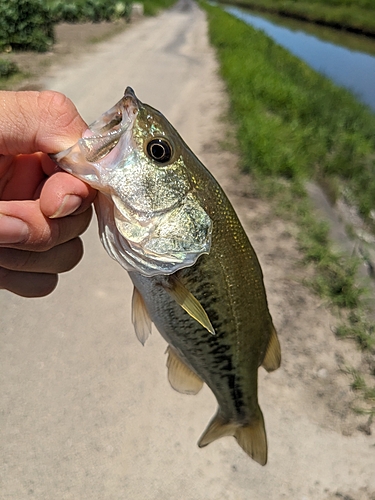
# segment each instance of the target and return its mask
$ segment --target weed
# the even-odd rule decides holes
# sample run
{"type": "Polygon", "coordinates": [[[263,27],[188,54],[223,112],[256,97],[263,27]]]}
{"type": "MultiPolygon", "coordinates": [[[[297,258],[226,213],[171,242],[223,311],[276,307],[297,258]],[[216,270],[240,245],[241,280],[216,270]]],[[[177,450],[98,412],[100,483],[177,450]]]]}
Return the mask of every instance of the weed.
{"type": "Polygon", "coordinates": [[[27,78],[31,76],[31,74],[27,72],[22,71],[18,71],[10,75],[3,77],[0,76],[0,90],[12,90],[27,78]]]}
{"type": "Polygon", "coordinates": [[[363,312],[359,311],[351,311],[346,320],[346,321],[338,326],[335,333],[338,337],[345,338],[354,338],[363,350],[367,350],[374,351],[375,347],[375,325],[369,321],[368,321],[363,312]]]}
{"type": "Polygon", "coordinates": [[[352,380],[351,385],[352,390],[360,395],[362,400],[366,405],[366,407],[355,407],[353,408],[355,412],[362,415],[367,414],[372,418],[375,414],[375,387],[369,387],[369,386],[364,377],[359,371],[351,367],[346,366],[342,368],[345,373],[350,376],[352,380]]]}
{"type": "Polygon", "coordinates": [[[160,10],[165,9],[170,7],[174,4],[176,0],[145,0],[143,1],[144,9],[144,13],[149,16],[156,15],[160,10]]]}
{"type": "Polygon", "coordinates": [[[12,61],[4,59],[0,59],[0,78],[8,78],[13,75],[19,72],[19,70],[16,64],[12,61]]]}

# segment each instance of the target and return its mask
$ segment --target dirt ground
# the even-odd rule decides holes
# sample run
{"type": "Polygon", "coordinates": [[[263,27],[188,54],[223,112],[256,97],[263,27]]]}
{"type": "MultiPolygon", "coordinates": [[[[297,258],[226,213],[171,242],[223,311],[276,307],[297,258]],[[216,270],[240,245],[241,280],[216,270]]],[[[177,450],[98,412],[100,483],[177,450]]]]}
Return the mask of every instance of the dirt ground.
{"type": "MultiPolygon", "coordinates": [[[[133,437],[127,437],[127,446],[133,450],[132,457],[142,470],[139,478],[128,463],[129,486],[122,485],[122,463],[114,448],[104,452],[111,456],[111,473],[103,465],[99,475],[102,488],[93,496],[75,484],[56,483],[49,489],[35,486],[45,474],[54,475],[48,462],[48,453],[52,454],[51,462],[62,453],[55,438],[40,448],[33,443],[29,457],[36,462],[27,466],[16,462],[22,452],[22,438],[13,440],[24,429],[17,417],[23,397],[19,388],[23,378],[11,368],[9,378],[3,367],[3,380],[17,385],[18,402],[9,403],[5,412],[7,425],[3,439],[10,435],[13,448],[5,450],[6,472],[3,476],[4,498],[26,498],[27,492],[35,498],[69,498],[210,499],[260,499],[375,500],[375,428],[365,417],[354,414],[352,407],[357,404],[345,367],[357,368],[374,360],[362,355],[351,341],[337,340],[333,332],[338,321],[322,300],[312,294],[303,284],[309,270],[301,264],[302,257],[295,238],[296,228],[275,215],[271,204],[258,197],[249,177],[239,173],[236,152],[221,149],[221,144],[233,135],[223,117],[228,108],[224,86],[218,75],[214,53],[208,45],[204,13],[187,2],[185,8],[164,13],[157,19],[146,19],[120,28],[125,30],[112,39],[93,45],[90,39],[105,37],[112,28],[108,25],[63,25],[58,27],[56,46],[51,54],[26,56],[29,70],[38,75],[21,84],[23,88],[53,88],[69,95],[89,122],[120,98],[117,88],[140,81],[136,90],[140,98],[163,111],[218,180],[230,198],[248,234],[262,265],[270,308],[282,346],[282,367],[272,375],[260,370],[260,399],[265,415],[270,445],[270,462],[262,471],[242,455],[233,440],[223,439],[207,448],[210,454],[200,458],[206,450],[199,450],[189,457],[192,448],[185,448],[183,437],[173,440],[174,420],[178,420],[178,427],[189,427],[189,441],[199,438],[194,429],[196,416],[209,396],[191,398],[185,411],[168,387],[158,396],[155,387],[148,391],[151,412],[157,412],[157,404],[168,405],[169,398],[173,401],[156,422],[171,454],[169,458],[159,458],[160,468],[143,457],[136,434],[142,430],[153,454],[162,453],[153,440],[155,429],[143,416],[134,416],[133,437]],[[94,57],[101,69],[109,52],[124,43],[124,61],[130,81],[117,82],[116,75],[109,73],[113,81],[102,100],[88,93],[88,82],[82,82],[81,94],[77,93],[77,82],[63,82],[73,74],[83,73],[94,57]],[[158,29],[165,32],[157,65],[153,54],[158,29]],[[181,70],[180,88],[173,81],[172,74],[181,70]],[[176,486],[166,485],[169,474],[175,474],[176,486]],[[24,474],[23,486],[17,485],[17,474],[24,474]],[[132,69],[137,65],[142,68],[138,76],[132,69]],[[178,471],[174,461],[182,461],[178,471]],[[149,486],[143,486],[142,477],[149,486]]],[[[25,308],[29,303],[1,294],[3,329],[10,336],[18,306],[25,308]]],[[[113,267],[103,279],[102,273],[95,279],[108,281],[97,292],[98,308],[109,307],[110,286],[118,293],[116,281],[120,271],[113,267]]],[[[81,477],[90,477],[91,471],[82,461],[87,459],[84,448],[77,447],[73,438],[69,438],[75,452],[74,470],[87,467],[81,477]]],[[[127,361],[125,372],[130,384],[138,368],[144,376],[140,383],[145,388],[150,382],[146,357],[134,372],[127,361]]],[[[80,350],[80,345],[64,344],[67,366],[80,350]]],[[[142,412],[141,397],[125,399],[123,404],[142,412]]],[[[65,423],[57,419],[48,432],[64,434],[65,423]]],[[[60,309],[56,313],[66,320],[72,316],[74,307],[60,309]]],[[[58,462],[56,475],[70,472],[68,462],[58,462]]],[[[86,275],[102,262],[88,265],[89,255],[81,266],[86,275]]],[[[70,325],[81,325],[79,317],[89,314],[81,307],[70,325]]],[[[145,351],[154,348],[155,334],[146,347],[135,355],[142,359],[145,351]]],[[[109,418],[110,426],[122,399],[119,395],[109,418]]],[[[46,430],[36,425],[36,439],[45,440],[46,430]]],[[[25,316],[23,340],[34,321],[25,316]]],[[[86,369],[76,379],[83,383],[90,367],[86,369]]],[[[21,65],[25,63],[25,55],[20,54],[14,59],[21,65]]],[[[17,356],[16,346],[6,352],[8,357],[17,356]]],[[[55,291],[54,311],[62,301],[55,291]]],[[[48,349],[48,335],[53,335],[54,325],[46,335],[44,347],[48,349]]],[[[47,314],[46,306],[39,305],[37,314],[47,314]]],[[[59,377],[50,366],[50,377],[59,377]]],[[[24,424],[29,434],[33,428],[31,424],[24,424]]],[[[108,331],[114,320],[106,319],[108,331]]],[[[96,410],[86,405],[91,416],[96,410]]],[[[117,366],[120,347],[116,346],[117,366]]],[[[151,357],[150,363],[163,363],[151,357]]],[[[108,384],[108,392],[117,390],[108,384]]],[[[64,293],[71,293],[71,283],[64,293]]],[[[95,335],[95,324],[89,334],[95,335]]],[[[36,379],[42,388],[43,379],[36,379]]],[[[210,403],[208,415],[214,409],[210,403]]],[[[117,441],[124,437],[118,432],[117,441]]],[[[99,259],[107,259],[102,252],[99,259]]]]}

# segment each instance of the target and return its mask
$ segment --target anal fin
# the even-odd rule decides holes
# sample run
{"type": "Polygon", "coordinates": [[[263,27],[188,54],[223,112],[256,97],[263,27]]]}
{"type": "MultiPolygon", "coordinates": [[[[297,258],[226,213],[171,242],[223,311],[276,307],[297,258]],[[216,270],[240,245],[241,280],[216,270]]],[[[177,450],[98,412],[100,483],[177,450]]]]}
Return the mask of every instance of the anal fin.
{"type": "Polygon", "coordinates": [[[149,315],[147,310],[142,296],[135,286],[133,290],[132,303],[132,320],[138,340],[144,345],[151,332],[151,327],[152,323],[149,315]]]}
{"type": "Polygon", "coordinates": [[[203,385],[203,381],[181,360],[175,351],[170,345],[167,349],[168,358],[166,363],[168,370],[168,379],[172,388],[181,393],[193,395],[197,394],[201,389],[203,385]]]}
{"type": "Polygon", "coordinates": [[[188,314],[202,325],[206,329],[213,335],[215,335],[215,331],[210,321],[206,312],[200,303],[179,280],[175,277],[171,276],[169,280],[169,286],[164,286],[164,288],[172,297],[188,314]]]}
{"type": "Polygon", "coordinates": [[[264,359],[261,365],[269,372],[276,370],[280,366],[281,360],[281,353],[280,344],[277,335],[276,330],[272,326],[272,331],[267,347],[264,359]]]}
{"type": "Polygon", "coordinates": [[[238,443],[247,454],[261,465],[267,464],[267,441],[262,413],[258,405],[257,413],[250,424],[242,425],[235,422],[226,422],[220,415],[220,411],[216,414],[209,424],[198,443],[198,447],[203,447],[220,438],[226,436],[234,436],[238,443]]]}

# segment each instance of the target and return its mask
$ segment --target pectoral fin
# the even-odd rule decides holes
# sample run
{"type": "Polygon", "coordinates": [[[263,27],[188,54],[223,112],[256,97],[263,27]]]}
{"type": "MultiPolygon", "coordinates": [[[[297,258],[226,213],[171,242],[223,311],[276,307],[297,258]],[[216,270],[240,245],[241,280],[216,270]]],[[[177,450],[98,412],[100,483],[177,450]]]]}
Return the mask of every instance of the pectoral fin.
{"type": "Polygon", "coordinates": [[[138,340],[144,345],[151,332],[151,320],[147,310],[142,296],[135,286],[133,290],[132,303],[132,320],[138,340]]]}
{"type": "Polygon", "coordinates": [[[207,314],[200,303],[187,289],[176,277],[171,277],[169,280],[169,286],[165,286],[164,288],[181,307],[193,318],[197,321],[213,335],[215,335],[215,331],[209,319],[207,314]]]}
{"type": "Polygon", "coordinates": [[[193,395],[197,394],[203,386],[203,381],[184,363],[181,360],[177,354],[169,345],[167,349],[168,357],[166,365],[168,369],[168,379],[172,387],[177,391],[181,393],[193,395]]]}
{"type": "Polygon", "coordinates": [[[280,346],[276,331],[273,326],[272,331],[266,351],[262,366],[269,372],[276,370],[280,366],[281,360],[281,353],[280,346]]]}

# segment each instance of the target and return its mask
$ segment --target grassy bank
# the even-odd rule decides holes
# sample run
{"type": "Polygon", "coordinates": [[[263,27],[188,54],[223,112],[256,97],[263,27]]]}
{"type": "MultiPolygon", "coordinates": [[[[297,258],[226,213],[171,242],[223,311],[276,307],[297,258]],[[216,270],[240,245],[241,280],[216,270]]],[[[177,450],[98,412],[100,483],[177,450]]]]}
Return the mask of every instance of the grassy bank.
{"type": "Polygon", "coordinates": [[[306,180],[313,179],[329,185],[335,197],[345,194],[369,220],[375,205],[375,117],[348,92],[335,86],[264,35],[216,7],[205,5],[208,14],[210,40],[217,50],[222,75],[226,83],[231,102],[230,117],[235,125],[243,169],[252,175],[263,195],[270,196],[284,216],[292,217],[300,228],[299,240],[307,261],[314,263],[316,272],[310,284],[320,295],[329,299],[341,312],[343,323],[336,334],[355,338],[359,346],[368,352],[375,353],[375,337],[373,325],[367,320],[362,299],[365,291],[356,281],[357,262],[334,253],[330,247],[327,225],[317,220],[313,213],[304,187],[306,180]]]}
{"type": "Polygon", "coordinates": [[[329,26],[340,29],[344,29],[352,32],[365,34],[371,36],[375,36],[375,3],[371,0],[315,0],[311,2],[304,0],[230,0],[224,3],[230,3],[243,6],[262,11],[274,13],[285,16],[329,26]]]}
{"type": "Polygon", "coordinates": [[[310,178],[323,179],[331,185],[333,197],[345,188],[346,195],[358,206],[360,213],[371,221],[371,212],[375,207],[375,116],[348,92],[336,86],[275,43],[265,35],[217,8],[207,6],[210,22],[210,36],[213,44],[217,47],[223,76],[231,96],[233,114],[238,126],[238,139],[245,158],[243,168],[263,177],[281,176],[294,180],[310,178]]]}

